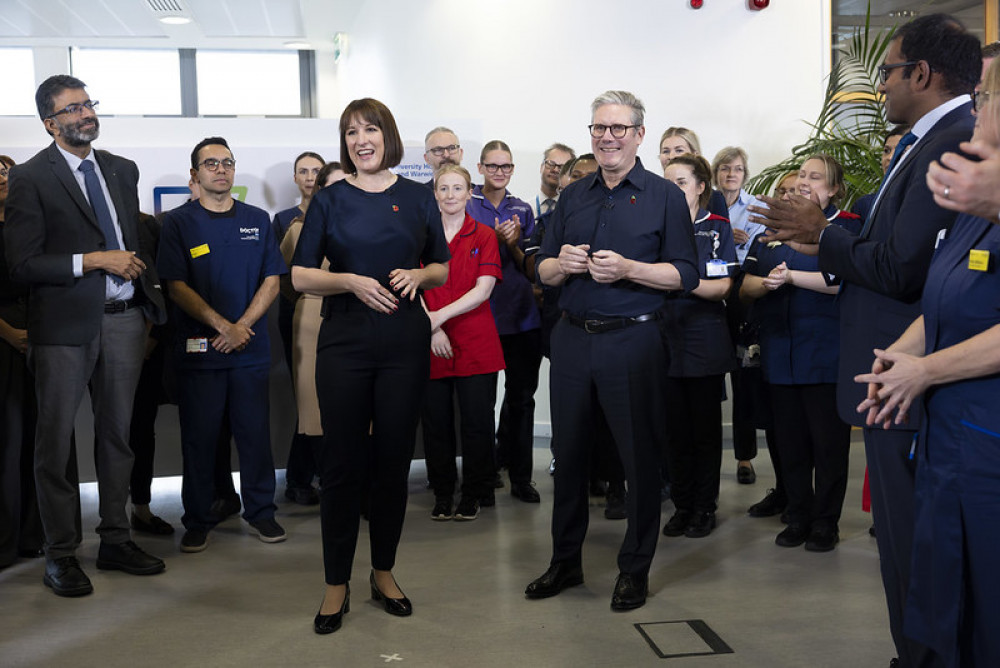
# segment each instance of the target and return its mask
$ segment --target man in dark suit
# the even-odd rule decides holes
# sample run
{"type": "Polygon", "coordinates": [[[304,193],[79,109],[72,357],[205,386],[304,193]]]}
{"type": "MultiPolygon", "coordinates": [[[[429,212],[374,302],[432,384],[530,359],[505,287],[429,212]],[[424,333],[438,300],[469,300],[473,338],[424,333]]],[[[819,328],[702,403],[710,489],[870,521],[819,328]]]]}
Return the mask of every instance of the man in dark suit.
{"type": "Polygon", "coordinates": [[[79,544],[74,515],[80,491],[66,473],[75,415],[85,389],[90,386],[95,428],[95,451],[100,497],[98,534],[102,538],[96,566],[144,576],[164,571],[164,562],[142,551],[131,539],[126,508],[133,457],[128,444],[132,402],[142,363],[148,322],[161,323],[164,317],[163,301],[149,251],[141,245],[138,230],[137,166],[125,158],[90,148],[99,133],[99,121],[81,80],[59,74],[44,81],[35,93],[39,117],[55,142],[25,163],[11,170],[4,237],[11,278],[29,286],[28,361],[35,375],[38,406],[35,473],[45,538],[46,568],[43,583],[60,596],[88,595],[93,587],[74,555],[79,544]]]}
{"type": "Polygon", "coordinates": [[[979,79],[981,65],[979,41],[950,16],[938,14],[917,18],[897,30],[880,69],[880,90],[885,96],[886,115],[890,122],[911,124],[913,130],[902,138],[860,236],[828,224],[815,205],[798,196],[787,202],[762,197],[769,209],[754,208],[759,220],[772,228],[771,238],[818,244],[820,269],[844,279],[841,295],[841,351],[838,385],[838,406],[842,419],[863,428],[871,483],[872,504],[892,635],[899,655],[898,666],[940,666],[940,659],[920,644],[903,636],[903,613],[909,581],[913,533],[914,443],[920,416],[912,409],[909,424],[885,432],[880,425],[867,426],[855,408],[865,399],[865,387],[854,383],[855,375],[884,369],[878,361],[873,365],[873,350],[887,348],[920,313],[920,296],[939,232],[952,226],[956,213],[938,207],[924,180],[930,163],[970,138],[974,124],[970,94],[979,79]]]}

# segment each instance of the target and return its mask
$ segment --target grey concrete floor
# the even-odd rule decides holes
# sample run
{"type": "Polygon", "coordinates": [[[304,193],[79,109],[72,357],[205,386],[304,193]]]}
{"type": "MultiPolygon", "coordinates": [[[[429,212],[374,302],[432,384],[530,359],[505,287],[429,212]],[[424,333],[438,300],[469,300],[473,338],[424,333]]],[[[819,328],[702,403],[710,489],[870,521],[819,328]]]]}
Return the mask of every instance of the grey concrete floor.
{"type": "MultiPolygon", "coordinates": [[[[96,488],[88,483],[83,490],[85,541],[78,554],[96,589],[93,595],[78,599],[58,598],[42,585],[42,560],[21,561],[0,573],[0,666],[82,666],[157,668],[161,666],[547,666],[798,667],[887,666],[892,654],[874,539],[869,537],[870,516],[859,509],[864,468],[863,446],[857,435],[852,450],[851,478],[841,526],[842,542],[834,552],[822,554],[776,547],[772,540],[781,527],[777,518],[754,519],[744,515],[747,507],[761,498],[774,480],[765,451],[756,460],[757,484],[737,485],[731,449],[724,460],[718,529],[706,539],[661,538],[651,574],[648,605],[628,613],[613,613],[608,607],[617,570],[615,558],[626,524],[603,519],[603,499],[593,498],[590,530],[584,552],[586,583],[549,600],[529,601],[522,596],[525,585],[544,571],[549,559],[552,480],[544,471],[549,459],[546,440],[536,440],[536,482],[543,499],[540,505],[525,504],[498,489],[496,507],[484,509],[476,522],[431,522],[432,494],[424,489],[424,462],[414,461],[407,519],[394,574],[416,608],[412,618],[391,618],[369,599],[367,530],[363,523],[357,556],[351,609],[341,630],[331,636],[315,636],[310,624],[324,594],[318,510],[285,503],[279,471],[279,520],[290,534],[287,543],[267,545],[250,536],[237,518],[216,528],[205,553],[191,555],[178,552],[180,533],[168,538],[137,537],[139,543],[168,562],[165,574],[146,578],[96,570],[96,488]]],[[[155,480],[153,509],[179,527],[179,478],[155,480]]],[[[664,523],[673,509],[669,501],[663,505],[664,523]]]]}

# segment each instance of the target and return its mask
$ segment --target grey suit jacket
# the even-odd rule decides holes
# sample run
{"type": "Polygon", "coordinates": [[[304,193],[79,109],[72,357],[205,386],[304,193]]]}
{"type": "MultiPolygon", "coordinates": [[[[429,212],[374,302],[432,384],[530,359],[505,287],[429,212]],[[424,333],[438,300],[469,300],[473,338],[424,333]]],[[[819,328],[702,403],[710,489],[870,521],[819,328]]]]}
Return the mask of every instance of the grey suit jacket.
{"type": "MultiPolygon", "coordinates": [[[[970,140],[974,124],[970,102],[947,113],[912,149],[887,186],[874,211],[872,225],[865,239],[837,226],[830,226],[824,231],[819,249],[819,263],[822,271],[838,275],[844,279],[839,299],[841,341],[837,392],[839,413],[844,422],[863,427],[864,416],[857,413],[855,408],[865,397],[866,387],[853,381],[854,375],[871,371],[875,348],[884,349],[893,343],[920,314],[920,299],[938,233],[952,226],[957,213],[938,207],[924,181],[929,164],[947,151],[957,151],[959,143],[970,140]]],[[[915,430],[920,423],[922,406],[917,402],[911,407],[909,422],[903,429],[915,430]]]]}
{"type": "MultiPolygon", "coordinates": [[[[7,262],[12,280],[26,284],[29,288],[28,335],[32,344],[79,345],[91,341],[99,332],[105,298],[105,272],[92,271],[79,278],[73,276],[72,255],[105,250],[104,236],[91,207],[59,150],[54,143],[25,162],[10,169],[3,237],[7,262]]],[[[165,309],[151,248],[138,231],[138,169],[134,162],[105,151],[95,150],[94,155],[106,182],[117,213],[125,248],[136,252],[148,268],[134,284],[147,319],[157,325],[165,320],[165,309]]]]}

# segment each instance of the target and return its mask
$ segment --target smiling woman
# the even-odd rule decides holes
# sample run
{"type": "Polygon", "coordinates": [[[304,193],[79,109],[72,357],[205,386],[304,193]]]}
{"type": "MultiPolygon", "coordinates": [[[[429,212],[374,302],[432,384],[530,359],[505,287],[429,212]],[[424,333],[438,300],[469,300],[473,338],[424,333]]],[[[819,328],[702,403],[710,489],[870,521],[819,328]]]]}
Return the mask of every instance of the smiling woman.
{"type": "Polygon", "coordinates": [[[319,333],[316,373],[323,437],[319,460],[322,530],[326,593],[313,627],[317,634],[331,633],[339,629],[350,604],[348,586],[356,549],[362,498],[370,499],[371,595],[392,615],[407,616],[413,609],[392,575],[406,506],[407,480],[421,403],[429,372],[430,320],[416,299],[420,290],[440,286],[447,277],[448,250],[437,205],[428,188],[388,171],[399,163],[404,151],[392,113],[379,101],[367,98],[350,102],[340,118],[341,163],[350,176],[317,192],[310,204],[292,262],[292,281],[298,291],[324,297],[324,320],[319,333]],[[329,271],[320,268],[324,258],[329,261],[329,271]],[[362,488],[362,480],[370,480],[370,489],[362,488]]]}

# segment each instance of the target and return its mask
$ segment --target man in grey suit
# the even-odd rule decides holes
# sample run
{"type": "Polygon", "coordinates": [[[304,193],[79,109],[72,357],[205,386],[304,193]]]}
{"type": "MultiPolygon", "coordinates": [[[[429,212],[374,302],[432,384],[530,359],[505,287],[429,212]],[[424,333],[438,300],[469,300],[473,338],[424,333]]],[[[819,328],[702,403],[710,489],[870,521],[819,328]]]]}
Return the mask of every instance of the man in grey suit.
{"type": "Polygon", "coordinates": [[[133,457],[128,442],[132,403],[142,363],[148,324],[164,321],[164,305],[149,250],[141,246],[138,230],[137,166],[125,158],[90,148],[99,133],[99,121],[83,82],[62,74],[44,80],[35,94],[39,117],[55,142],[10,172],[4,238],[11,278],[29,286],[28,361],[35,375],[38,404],[35,475],[45,538],[46,568],[43,583],[60,596],[82,596],[94,589],[75,556],[79,541],[74,519],[80,491],[67,472],[74,421],[84,390],[90,387],[95,429],[95,454],[100,496],[100,548],[96,566],[143,576],[164,571],[163,561],[142,551],[131,539],[126,507],[133,457]]]}
{"type": "Polygon", "coordinates": [[[940,657],[907,634],[904,616],[910,573],[914,523],[915,435],[921,419],[918,405],[911,408],[909,423],[890,430],[866,423],[856,410],[866,396],[866,388],[853,381],[858,374],[883,371],[882,362],[875,362],[873,349],[886,349],[920,313],[920,298],[939,233],[951,227],[956,214],[937,205],[925,181],[929,165],[970,138],[974,126],[970,94],[980,77],[980,43],[958,21],[941,13],[919,17],[899,28],[891,41],[879,73],[888,121],[909,124],[912,130],[902,137],[860,235],[830,225],[816,206],[801,196],[785,202],[761,197],[770,209],[751,208],[772,231],[771,238],[818,244],[819,268],[844,280],[840,295],[840,364],[837,393],[839,414],[844,421],[863,428],[871,484],[872,506],[891,631],[899,656],[892,664],[904,667],[942,665],[940,657]]]}

